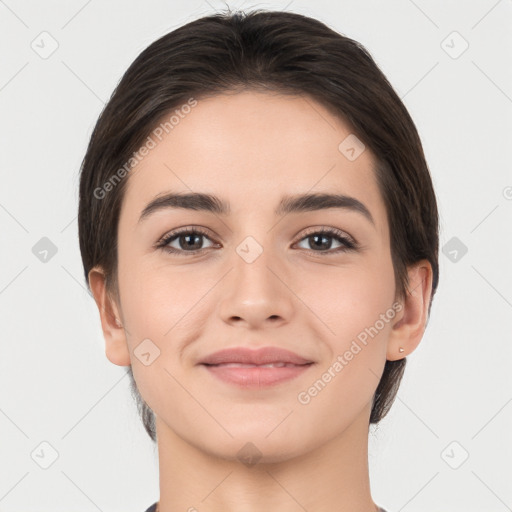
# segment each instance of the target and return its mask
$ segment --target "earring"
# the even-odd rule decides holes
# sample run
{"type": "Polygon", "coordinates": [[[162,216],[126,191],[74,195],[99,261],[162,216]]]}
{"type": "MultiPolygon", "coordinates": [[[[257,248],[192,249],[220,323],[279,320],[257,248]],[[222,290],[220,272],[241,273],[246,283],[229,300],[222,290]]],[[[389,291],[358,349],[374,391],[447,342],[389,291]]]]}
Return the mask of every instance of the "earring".
{"type": "Polygon", "coordinates": [[[404,352],[404,349],[401,347],[399,347],[399,352],[402,353],[404,352]]]}

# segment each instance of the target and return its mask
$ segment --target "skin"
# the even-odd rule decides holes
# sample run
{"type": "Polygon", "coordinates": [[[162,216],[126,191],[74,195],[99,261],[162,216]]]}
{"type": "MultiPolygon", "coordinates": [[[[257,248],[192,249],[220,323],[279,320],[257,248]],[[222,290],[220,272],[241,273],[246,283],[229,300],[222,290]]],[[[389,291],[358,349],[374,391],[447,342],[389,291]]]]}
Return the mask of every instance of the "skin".
{"type": "Polygon", "coordinates": [[[386,210],[373,173],[374,158],[368,147],[355,161],[348,160],[337,147],[351,132],[350,127],[310,98],[246,91],[199,101],[197,105],[130,173],[118,227],[119,301],[113,300],[106,292],[103,270],[97,266],[89,273],[89,282],[99,310],[108,358],[114,365],[131,366],[141,395],[156,414],[160,478],[160,512],[183,510],[250,512],[276,510],[283,512],[315,511],[366,512],[377,510],[370,493],[368,462],[368,429],[372,400],[386,361],[408,356],[418,345],[425,329],[432,282],[432,266],[424,259],[408,269],[412,293],[399,302],[403,307],[308,404],[300,404],[297,394],[311,387],[367,326],[372,326],[396,301],[386,210]],[[295,379],[267,388],[246,390],[221,382],[197,363],[200,358],[221,349],[240,345],[255,348],[271,345],[289,349],[316,363],[295,379]],[[275,216],[274,209],[283,195],[333,191],[353,196],[366,205],[375,221],[375,226],[358,212],[337,208],[275,216]],[[143,208],[156,196],[169,191],[212,193],[230,203],[231,213],[227,216],[175,208],[159,211],[138,223],[143,208]],[[175,256],[153,246],[165,235],[182,226],[201,226],[211,234],[201,238],[204,252],[191,256],[179,238],[170,243],[183,254],[175,256]],[[343,244],[331,237],[332,248],[317,249],[304,231],[324,226],[337,228],[358,242],[359,250],[332,252],[343,244]],[[264,250],[254,262],[248,264],[235,250],[247,236],[252,236],[264,250]],[[161,353],[148,367],[134,355],[134,349],[148,337],[161,353]],[[262,456],[252,467],[239,461],[237,452],[250,441],[262,456]]]}

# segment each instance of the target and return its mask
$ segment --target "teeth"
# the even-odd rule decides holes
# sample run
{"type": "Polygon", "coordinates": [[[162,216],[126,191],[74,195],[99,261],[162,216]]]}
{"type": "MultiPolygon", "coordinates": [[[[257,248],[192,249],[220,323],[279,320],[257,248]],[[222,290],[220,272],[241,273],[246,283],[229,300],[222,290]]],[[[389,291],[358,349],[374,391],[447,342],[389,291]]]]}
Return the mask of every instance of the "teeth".
{"type": "Polygon", "coordinates": [[[261,365],[252,364],[232,363],[223,363],[215,366],[231,367],[246,368],[259,367],[263,368],[284,367],[293,367],[297,365],[281,362],[277,362],[279,363],[273,363],[261,365]]]}

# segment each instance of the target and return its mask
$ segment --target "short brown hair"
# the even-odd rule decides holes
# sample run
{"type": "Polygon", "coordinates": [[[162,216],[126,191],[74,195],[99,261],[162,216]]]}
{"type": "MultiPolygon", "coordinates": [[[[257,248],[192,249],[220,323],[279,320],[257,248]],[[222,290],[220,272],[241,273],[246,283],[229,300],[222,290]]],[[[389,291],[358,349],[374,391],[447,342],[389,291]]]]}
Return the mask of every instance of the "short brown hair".
{"type": "MultiPolygon", "coordinates": [[[[107,291],[118,300],[117,265],[117,227],[127,179],[121,179],[103,198],[98,192],[130,158],[164,116],[193,97],[199,99],[240,89],[271,90],[278,93],[310,96],[348,124],[356,135],[376,156],[375,174],[386,208],[390,230],[390,242],[397,297],[404,297],[408,289],[407,266],[426,258],[433,269],[432,290],[428,313],[438,284],[438,210],[433,185],[417,130],[406,108],[367,50],[359,43],[340,34],[318,20],[294,13],[258,9],[251,12],[218,13],[195,20],[161,37],[144,50],[128,68],[102,112],[94,129],[81,166],[78,221],[80,249],[88,288],[88,272],[97,264],[105,271],[107,291]]],[[[403,359],[387,362],[373,399],[370,423],[378,423],[386,414],[394,401],[407,361],[403,359]]],[[[156,441],[154,414],[138,392],[130,366],[132,391],[145,427],[152,440],[156,441]]]]}

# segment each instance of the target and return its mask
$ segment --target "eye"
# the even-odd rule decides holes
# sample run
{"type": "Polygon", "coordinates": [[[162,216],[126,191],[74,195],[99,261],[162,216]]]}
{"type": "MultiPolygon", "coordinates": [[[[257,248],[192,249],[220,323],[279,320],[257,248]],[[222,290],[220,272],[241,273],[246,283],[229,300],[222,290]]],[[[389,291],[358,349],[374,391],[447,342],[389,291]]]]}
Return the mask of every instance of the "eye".
{"type": "Polygon", "coordinates": [[[354,240],[339,229],[327,227],[323,227],[320,229],[314,228],[303,237],[299,242],[305,241],[311,247],[313,247],[312,251],[323,255],[349,251],[357,249],[357,245],[354,240]],[[332,238],[342,245],[341,246],[332,250],[332,238]]]}
{"type": "MultiPolygon", "coordinates": [[[[203,238],[206,238],[211,241],[208,235],[208,233],[199,228],[193,228],[188,227],[179,229],[167,234],[157,243],[157,247],[161,248],[170,253],[181,255],[185,253],[191,254],[195,254],[204,250],[203,238]],[[171,244],[175,244],[174,248],[171,244]]],[[[209,248],[216,244],[213,244],[205,248],[209,248]]]]}
{"type": "MultiPolygon", "coordinates": [[[[193,255],[204,251],[213,247],[219,247],[220,245],[213,242],[206,231],[197,227],[185,227],[173,231],[165,235],[155,246],[161,248],[169,253],[179,255],[193,255]],[[203,240],[205,238],[210,241],[211,245],[204,247],[203,240]]],[[[302,247],[302,248],[321,255],[335,254],[340,252],[344,252],[357,249],[357,244],[354,240],[339,229],[327,227],[320,228],[311,228],[297,243],[303,243],[304,240],[310,247],[302,247]],[[332,250],[332,242],[333,238],[340,246],[332,250]]]]}

